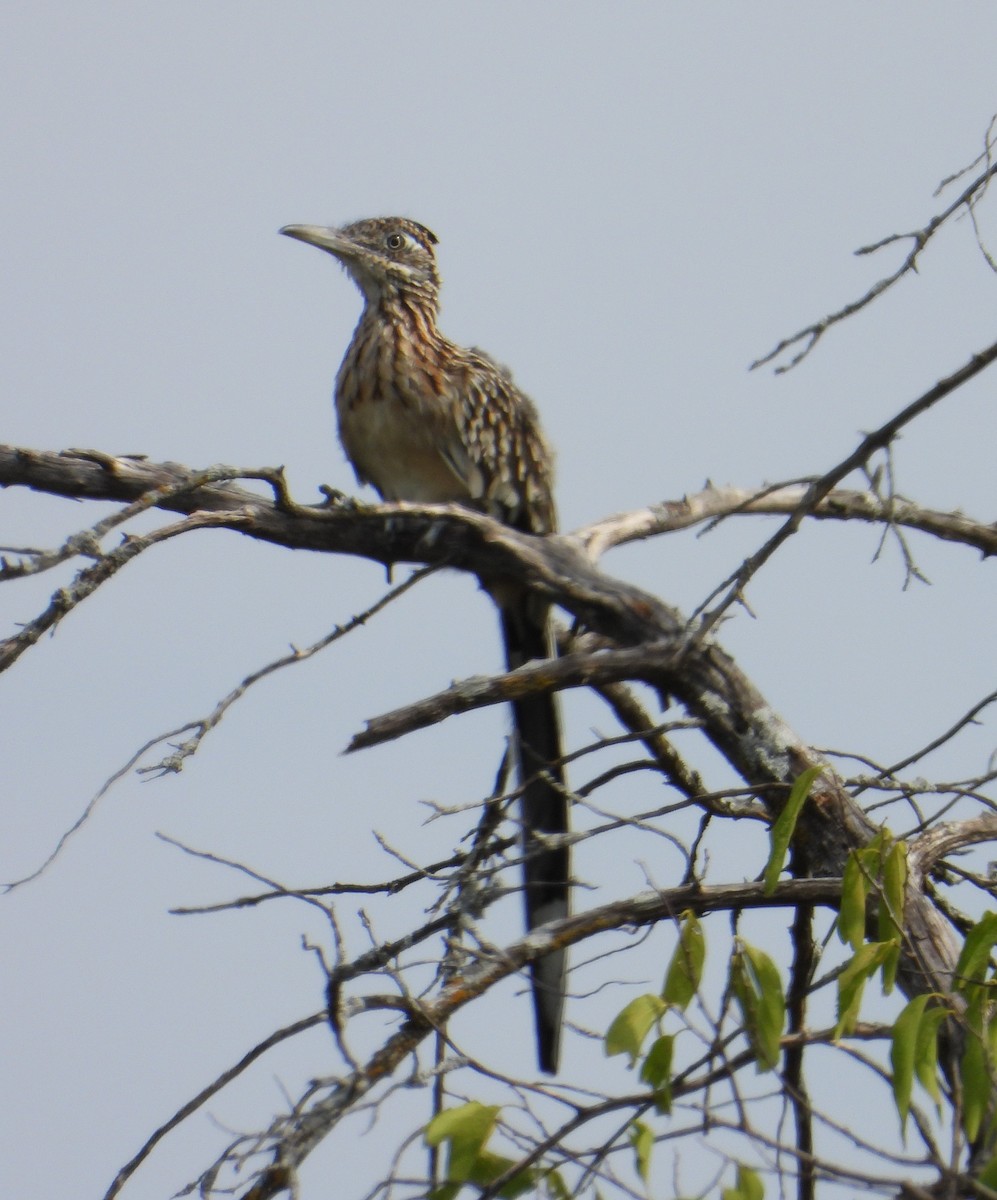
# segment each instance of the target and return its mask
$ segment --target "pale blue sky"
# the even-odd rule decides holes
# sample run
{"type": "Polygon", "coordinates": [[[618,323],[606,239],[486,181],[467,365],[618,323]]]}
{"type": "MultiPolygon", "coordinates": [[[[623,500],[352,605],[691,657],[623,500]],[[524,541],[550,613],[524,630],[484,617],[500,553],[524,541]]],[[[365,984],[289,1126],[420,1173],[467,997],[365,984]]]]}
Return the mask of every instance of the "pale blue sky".
{"type": "MultiPolygon", "coordinates": [[[[926,253],[920,274],[840,330],[788,378],[745,369],[776,340],[857,295],[896,263],[896,250],[856,260],[855,247],[927,222],[937,181],[976,155],[997,101],[993,69],[997,11],[991,3],[524,3],[40,3],[9,10],[0,42],[0,223],[4,284],[0,305],[1,440],[53,450],[77,445],[192,464],[283,465],[303,502],[323,483],[354,488],[332,427],[331,383],[359,310],[358,295],[329,259],[277,236],[279,226],[402,212],[439,234],[446,333],[506,361],[538,404],[559,456],[559,502],[565,527],[697,489],[708,479],[745,485],[829,469],[869,430],[992,340],[995,285],[963,220],[926,253]]],[[[455,822],[426,824],[416,797],[472,801],[489,786],[504,724],[496,712],[349,760],[338,755],[364,718],[499,663],[491,611],[468,580],[435,579],[343,647],[258,689],[231,713],[179,778],[121,785],[44,879],[0,902],[7,1012],[0,1156],[8,1196],[99,1195],[153,1127],[266,1033],[319,1007],[321,976],[298,936],[322,928],[296,908],[178,921],[166,909],[251,891],[243,880],[185,858],[153,839],[157,829],[293,884],[392,874],[369,834],[377,827],[409,854],[445,855],[463,832],[455,822]]],[[[217,533],[158,549],[79,610],[3,678],[4,879],[32,869],[107,776],[148,738],[203,713],[248,671],[343,621],[379,595],[384,577],[373,565],[293,555],[217,533]]],[[[756,622],[740,614],[722,637],[789,722],[814,742],[891,759],[916,748],[993,687],[992,568],[961,548],[914,543],[932,586],[901,595],[902,568],[892,548],[872,567],[876,531],[818,528],[794,540],[751,589],[756,622]]],[[[896,452],[899,490],[925,503],[993,518],[994,377],[986,374],[906,433],[896,452]]],[[[696,605],[770,529],[748,522],[629,548],[605,563],[687,609],[696,605]]],[[[290,1089],[334,1061],[322,1032],[210,1108],[226,1127],[251,1128],[281,1104],[277,1077],[290,1089]]],[[[53,545],[98,517],[96,509],[10,492],[0,495],[0,543],[53,545]]],[[[161,1149],[128,1196],[167,1196],[206,1163],[222,1137],[206,1116],[161,1149]]],[[[643,885],[641,845],[626,847],[611,879],[581,856],[598,898],[643,885]]],[[[3,590],[4,631],[33,615],[56,582],[48,578],[3,590]]],[[[950,771],[979,769],[993,745],[992,728],[969,735],[950,771]]],[[[574,697],[567,708],[576,743],[608,716],[574,697]]],[[[509,1025],[510,1062],[528,1071],[531,1049],[525,999],[521,1027],[509,1025]]],[[[358,1140],[338,1169],[363,1179],[372,1147],[358,1140]]],[[[646,866],[663,883],[677,863],[664,857],[646,866]]],[[[649,796],[617,792],[620,809],[642,808],[649,796]]]]}

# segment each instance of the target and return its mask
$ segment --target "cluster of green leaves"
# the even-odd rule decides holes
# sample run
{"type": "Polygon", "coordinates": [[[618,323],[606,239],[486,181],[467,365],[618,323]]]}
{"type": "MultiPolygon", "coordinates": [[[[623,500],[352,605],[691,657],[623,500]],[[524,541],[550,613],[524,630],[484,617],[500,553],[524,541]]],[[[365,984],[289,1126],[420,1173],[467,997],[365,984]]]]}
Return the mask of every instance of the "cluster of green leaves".
{"type": "MultiPolygon", "coordinates": [[[[941,1113],[942,1079],[939,1063],[939,1035],[947,1020],[960,1030],[956,1038],[962,1047],[957,1069],[956,1110],[967,1140],[972,1144],[997,1118],[994,1109],[994,1092],[997,1079],[997,1006],[993,1003],[997,979],[991,958],[997,941],[997,913],[986,913],[967,933],[955,970],[950,994],[923,993],[910,1000],[893,1023],[891,1046],[892,1087],[902,1129],[905,1134],[916,1079],[941,1113]]],[[[839,976],[837,1038],[855,1029],[864,985],[878,970],[884,995],[894,987],[904,933],[904,896],[908,881],[906,847],[884,830],[867,846],[850,854],[844,873],[838,925],[839,938],[855,952],[839,976]]],[[[985,1168],[978,1180],[990,1187],[997,1185],[997,1156],[985,1168]]]]}
{"type": "MultiPolygon", "coordinates": [[[[991,958],[997,939],[997,913],[987,912],[967,934],[956,968],[954,983],[964,1034],[964,1045],[960,1066],[962,1124],[968,1139],[973,1142],[983,1130],[984,1120],[997,1121],[993,1108],[994,1085],[997,1078],[997,1007],[994,1003],[997,976],[991,958]]],[[[986,1168],[981,1180],[988,1186],[997,1189],[997,1157],[986,1168]]]]}
{"type": "MultiPolygon", "coordinates": [[[[911,999],[894,1022],[891,1049],[893,1091],[902,1131],[906,1131],[915,1079],[941,1112],[940,1029],[948,1019],[962,1028],[957,1107],[966,1138],[973,1143],[997,1118],[993,1102],[997,1065],[997,977],[992,960],[997,938],[997,913],[987,913],[967,934],[949,995],[923,994],[911,999]]],[[[908,879],[906,845],[884,831],[850,855],[843,874],[841,902],[836,926],[839,938],[852,952],[838,976],[836,1039],[855,1031],[866,983],[878,973],[885,996],[895,987],[904,934],[904,900],[908,879]]],[[[673,1054],[677,1034],[666,1028],[669,1013],[684,1013],[700,989],[706,955],[705,938],[699,918],[690,909],[681,916],[677,940],[660,992],[643,994],[630,1001],[612,1022],[603,1040],[606,1056],[625,1054],[640,1080],[650,1088],[649,1104],[666,1116],[672,1109],[673,1054]]],[[[466,1183],[483,1189],[504,1178],[499,1195],[510,1199],[541,1188],[555,1200],[568,1197],[566,1186],[555,1169],[533,1166],[516,1171],[516,1161],[488,1149],[500,1108],[471,1103],[441,1113],[426,1127],[426,1144],[447,1147],[446,1182],[433,1191],[432,1200],[452,1200],[466,1183]]],[[[758,1073],[778,1068],[786,1019],[785,993],[776,963],[763,951],[737,937],[729,965],[726,993],[736,1002],[758,1073]]],[[[767,894],[777,886],[800,812],[820,771],[815,767],[800,775],[770,834],[770,854],[762,879],[767,894]]],[[[647,1182],[655,1136],[648,1123],[636,1116],[627,1129],[638,1175],[647,1182]]],[[[722,1200],[763,1200],[764,1188],[758,1173],[738,1163],[734,1184],[723,1189],[722,1200]]],[[[997,1191],[997,1156],[979,1176],[979,1182],[997,1191]]]]}
{"type": "MultiPolygon", "coordinates": [[[[646,993],[632,1000],[615,1018],[604,1037],[606,1055],[626,1054],[642,1081],[651,1087],[653,1104],[659,1113],[669,1114],[672,1104],[672,1061],[676,1035],[665,1028],[665,1018],[671,1011],[684,1011],[698,992],[705,962],[705,941],[701,924],[694,913],[688,910],[681,919],[677,944],[669,963],[661,993],[646,993]],[[653,1029],[656,1035],[644,1049],[653,1029]]],[[[729,990],[740,1010],[745,1030],[760,1072],[772,1070],[778,1064],[780,1040],[785,1025],[786,1009],[785,998],[777,967],[768,954],[738,938],[729,968],[729,990]]],[[[637,1173],[647,1181],[654,1138],[648,1126],[636,1118],[629,1129],[637,1173]]],[[[746,1169],[743,1194],[738,1187],[727,1190],[754,1200],[754,1173],[746,1169]]]]}
{"type": "MultiPolygon", "coordinates": [[[[644,994],[635,998],[617,1016],[605,1034],[604,1047],[607,1056],[626,1054],[633,1068],[639,1063],[639,1078],[651,1088],[655,1107],[662,1114],[670,1113],[672,1104],[671,1071],[675,1035],[665,1031],[662,1021],[671,1008],[682,1012],[695,996],[701,980],[705,956],[705,943],[701,925],[694,913],[686,912],[681,922],[678,940],[666,973],[661,992],[644,994]],[[645,1053],[644,1045],[653,1028],[657,1034],[645,1053]]],[[[647,1181],[654,1138],[650,1127],[636,1118],[631,1124],[629,1134],[635,1157],[635,1167],[642,1180],[647,1181]]]]}
{"type": "MultiPolygon", "coordinates": [[[[675,1034],[666,1031],[665,1018],[670,1011],[684,1012],[699,989],[705,960],[705,941],[701,924],[693,912],[683,913],[678,938],[660,994],[647,993],[631,1001],[616,1017],[605,1036],[606,1055],[627,1054],[632,1067],[638,1067],[639,1079],[651,1087],[656,1110],[664,1115],[670,1112],[672,1103],[672,1065],[675,1034]],[[645,1052],[644,1045],[653,1028],[656,1035],[645,1052]]],[[[774,1070],[779,1064],[781,1039],[786,1024],[786,999],[778,968],[770,955],[738,937],[729,964],[727,991],[739,1008],[744,1031],[754,1055],[757,1070],[761,1073],[774,1070]]],[[[798,817],[821,768],[813,768],[803,772],[795,782],[783,811],[770,831],[770,855],[762,878],[765,891],[770,895],[778,882],[798,817]]],[[[635,1118],[629,1130],[638,1174],[647,1181],[654,1138],[648,1125],[635,1118]]],[[[763,1188],[759,1175],[742,1164],[737,1167],[736,1184],[723,1190],[724,1200],[761,1200],[763,1188]]]]}
{"type": "MultiPolygon", "coordinates": [[[[904,932],[904,895],[907,882],[906,846],[883,830],[865,847],[852,852],[845,867],[837,929],[840,940],[854,951],[852,957],[844,966],[838,978],[838,1015],[835,1037],[845,1036],[856,1028],[865,983],[879,971],[884,995],[893,991],[904,932]]],[[[949,1010],[940,997],[925,993],[912,999],[894,1022],[891,1050],[894,1098],[905,1133],[915,1077],[939,1108],[941,1096],[938,1062],[938,1029],[949,1010]]]]}
{"type": "Polygon", "coordinates": [[[497,1193],[504,1200],[512,1200],[543,1185],[547,1194],[555,1200],[568,1200],[568,1190],[555,1170],[530,1167],[516,1171],[516,1161],[488,1149],[487,1144],[495,1130],[500,1107],[470,1102],[439,1113],[427,1126],[424,1136],[427,1145],[434,1147],[446,1146],[445,1181],[432,1191],[429,1200],[452,1200],[467,1183],[481,1190],[492,1185],[503,1176],[510,1176],[497,1193]]]}
{"type": "Polygon", "coordinates": [[[838,1013],[835,1037],[844,1036],[853,1031],[856,1025],[865,984],[877,971],[881,973],[883,994],[889,995],[894,986],[902,948],[904,900],[907,877],[906,844],[894,840],[884,829],[866,846],[850,854],[843,873],[842,892],[837,928],[840,940],[855,952],[838,977],[838,1013]]]}
{"type": "MultiPolygon", "coordinates": [[[[924,994],[912,998],[894,1023],[891,1053],[894,1096],[904,1130],[910,1109],[915,1078],[941,1111],[942,1098],[938,1048],[940,1030],[947,1020],[959,1031],[954,1040],[962,1046],[958,1067],[957,1107],[964,1134],[971,1144],[983,1134],[991,1140],[997,1115],[994,1111],[994,1091],[997,1078],[997,1006],[993,1003],[997,977],[991,960],[997,940],[997,913],[988,912],[968,932],[959,957],[950,995],[924,994]]],[[[997,1191],[997,1155],[988,1162],[976,1179],[985,1186],[997,1191]]]]}
{"type": "Polygon", "coordinates": [[[632,1067],[640,1061],[639,1078],[652,1088],[658,1112],[667,1113],[671,1110],[671,1069],[674,1035],[664,1032],[662,1020],[670,1009],[684,1011],[699,989],[705,958],[705,944],[702,926],[692,911],[685,913],[679,927],[679,937],[665,976],[662,992],[644,994],[635,998],[615,1018],[605,1035],[604,1046],[607,1056],[626,1054],[632,1067]],[[645,1054],[642,1048],[652,1028],[657,1028],[657,1035],[645,1054]]]}

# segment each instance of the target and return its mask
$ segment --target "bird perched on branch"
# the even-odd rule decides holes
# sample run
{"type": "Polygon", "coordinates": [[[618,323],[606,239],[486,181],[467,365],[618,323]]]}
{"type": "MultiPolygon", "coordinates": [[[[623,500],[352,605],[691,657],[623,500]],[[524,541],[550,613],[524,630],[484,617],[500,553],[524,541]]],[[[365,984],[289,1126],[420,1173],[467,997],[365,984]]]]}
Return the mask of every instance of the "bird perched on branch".
{"type": "MultiPolygon", "coordinates": [[[[341,262],[364,296],[364,309],[336,378],[335,397],[340,439],[360,483],[371,483],[386,501],[465,504],[523,532],[541,535],[555,531],[556,519],[552,490],[552,458],[533,403],[516,387],[509,373],[480,351],[458,347],[437,330],[440,282],[435,255],[436,236],[426,227],[401,217],[361,220],[339,229],[304,225],[286,225],[281,233],[325,250],[341,262]]],[[[544,839],[567,833],[568,819],[558,713],[552,692],[524,696],[512,704],[521,789],[526,919],[530,929],[568,914],[569,853],[566,845],[552,846],[544,839]]],[[[548,604],[521,587],[492,584],[489,588],[499,608],[508,669],[552,656],[552,640],[548,604]]],[[[565,952],[560,949],[531,964],[539,1065],[547,1073],[557,1072],[564,992],[565,952]]]]}

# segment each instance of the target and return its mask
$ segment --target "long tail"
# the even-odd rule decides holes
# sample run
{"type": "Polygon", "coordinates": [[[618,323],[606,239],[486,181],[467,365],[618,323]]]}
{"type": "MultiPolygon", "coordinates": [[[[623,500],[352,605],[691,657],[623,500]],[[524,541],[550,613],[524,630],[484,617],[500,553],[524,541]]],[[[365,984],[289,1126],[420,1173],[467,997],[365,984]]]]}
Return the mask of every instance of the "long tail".
{"type": "MultiPolygon", "coordinates": [[[[522,813],[526,923],[528,930],[569,914],[570,855],[567,846],[541,850],[537,835],[568,833],[568,804],[563,790],[564,782],[560,725],[555,694],[548,692],[527,696],[512,703],[521,784],[525,784],[521,805],[522,813]]],[[[562,949],[530,964],[539,1067],[546,1073],[557,1073],[565,989],[566,953],[562,949]]],[[[500,609],[507,662],[510,671],[533,659],[549,659],[552,651],[548,610],[537,598],[526,595],[500,609]]]]}

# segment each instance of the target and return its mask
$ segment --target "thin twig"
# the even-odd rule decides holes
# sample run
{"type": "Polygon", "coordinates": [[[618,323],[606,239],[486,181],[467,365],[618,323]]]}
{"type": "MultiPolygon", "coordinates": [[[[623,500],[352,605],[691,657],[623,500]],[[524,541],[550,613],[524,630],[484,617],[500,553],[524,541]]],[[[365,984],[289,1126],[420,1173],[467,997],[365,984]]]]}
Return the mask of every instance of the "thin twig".
{"type": "Polygon", "coordinates": [[[932,218],[923,228],[906,233],[890,235],[872,244],[861,247],[854,252],[858,256],[870,255],[898,241],[908,241],[912,243],[910,250],[896,270],[873,284],[864,295],[781,341],[766,354],[751,363],[749,369],[753,370],[774,361],[793,346],[802,345],[787,362],[774,368],[774,374],[785,374],[807,357],[827,331],[835,325],[865,308],[907,274],[917,270],[918,258],[936,232],[957,212],[964,206],[972,212],[975,202],[985,191],[991,178],[997,171],[997,165],[989,164],[989,141],[988,137],[987,169],[968,185],[946,208],[932,218]]]}
{"type": "Polygon", "coordinates": [[[748,557],[737,571],[720,585],[693,615],[693,619],[701,615],[698,636],[702,637],[714,628],[723,613],[740,598],[748,581],[800,527],[804,519],[825,499],[838,483],[854,470],[864,466],[873,453],[888,446],[901,429],[976,376],[997,360],[997,342],[994,342],[951,374],[938,382],[877,429],[864,437],[854,451],[812,484],[795,511],[760,549],[748,557]],[[725,589],[724,595],[713,609],[706,611],[704,606],[725,589]]]}

